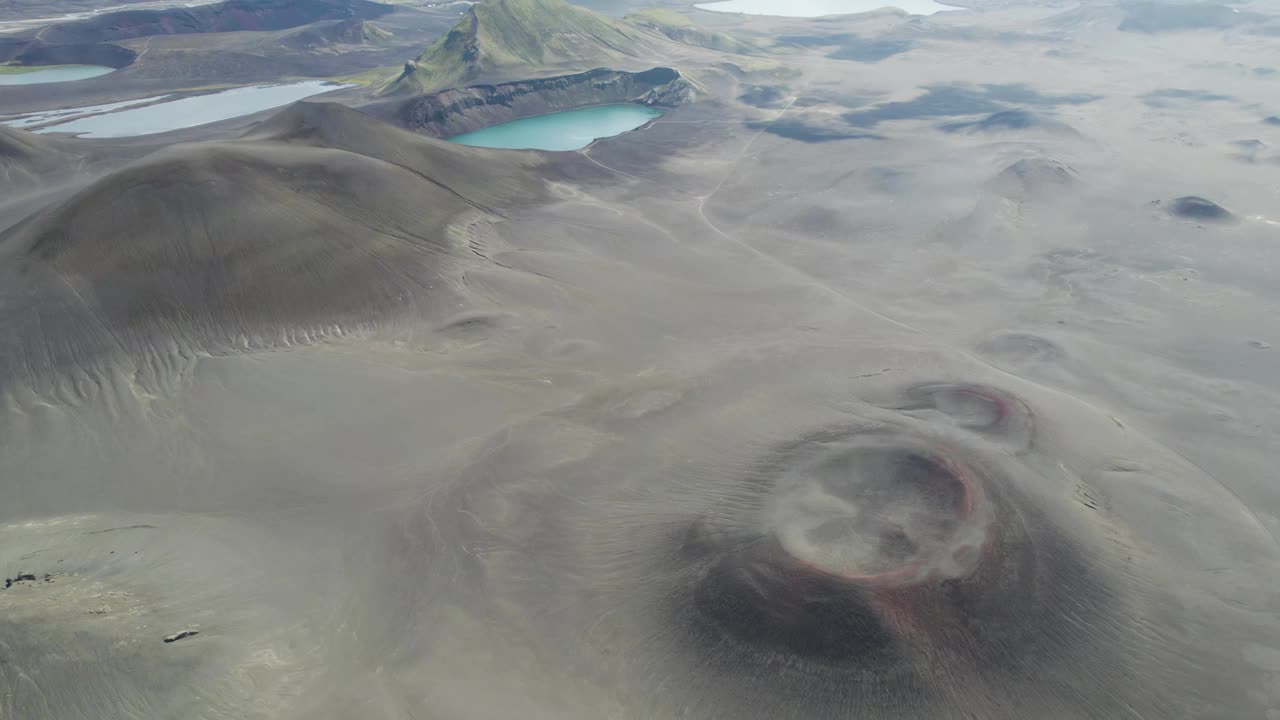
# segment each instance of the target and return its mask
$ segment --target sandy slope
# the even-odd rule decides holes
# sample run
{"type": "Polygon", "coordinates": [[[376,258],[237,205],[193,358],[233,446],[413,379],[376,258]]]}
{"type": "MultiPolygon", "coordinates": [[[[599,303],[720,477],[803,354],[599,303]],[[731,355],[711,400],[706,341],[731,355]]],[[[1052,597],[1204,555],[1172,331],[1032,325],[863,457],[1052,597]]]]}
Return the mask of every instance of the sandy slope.
{"type": "Polygon", "coordinates": [[[1278,500],[1270,470],[1278,383],[1266,344],[1276,333],[1266,167],[1236,159],[1229,142],[1264,129],[1265,76],[1206,64],[1225,54],[1260,67],[1261,47],[1208,35],[1170,40],[1119,33],[992,42],[978,31],[1043,28],[1017,9],[975,19],[918,21],[883,15],[827,22],[859,37],[916,27],[929,42],[868,67],[792,43],[791,74],[727,64],[691,68],[711,96],[636,133],[564,155],[474,150],[416,137],[336,106],[295,106],[236,141],[176,146],[121,169],[50,205],[0,236],[0,405],[0,569],[16,583],[0,592],[0,709],[6,717],[273,718],[1248,718],[1280,712],[1278,500]],[[1239,99],[1154,107],[1175,46],[1187,82],[1239,99]],[[855,491],[870,473],[922,490],[926,513],[855,513],[899,500],[855,491]],[[957,133],[938,128],[1020,106],[1061,125],[957,133]],[[1169,213],[1168,202],[1191,194],[1222,204],[1239,222],[1204,224],[1169,213]],[[898,563],[918,558],[900,575],[858,574],[859,563],[898,563]],[[1119,57],[1139,61],[1122,77],[1100,71],[1119,57]],[[1069,45],[1089,55],[1027,54],[1069,45]]]}

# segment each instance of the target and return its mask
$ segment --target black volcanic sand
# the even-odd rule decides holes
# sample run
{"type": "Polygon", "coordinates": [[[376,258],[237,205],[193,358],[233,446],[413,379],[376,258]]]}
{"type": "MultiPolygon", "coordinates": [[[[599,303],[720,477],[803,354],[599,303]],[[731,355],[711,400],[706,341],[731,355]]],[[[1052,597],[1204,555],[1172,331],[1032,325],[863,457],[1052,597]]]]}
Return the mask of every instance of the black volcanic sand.
{"type": "MultiPolygon", "coordinates": [[[[1229,141],[1264,133],[1266,45],[1216,31],[1121,32],[1122,8],[1088,8],[1100,21],[1061,23],[1052,9],[993,9],[915,19],[892,11],[814,20],[695,15],[706,28],[756,38],[836,34],[914,38],[911,50],[868,67],[830,56],[831,46],[775,46],[773,58],[731,56],[676,44],[642,67],[678,67],[703,94],[644,127],[566,154],[464,148],[406,132],[344,107],[313,103],[180,136],[116,144],[6,133],[4,177],[43,184],[0,212],[0,578],[0,716],[37,720],[77,717],[492,718],[987,720],[1122,718],[1236,720],[1280,713],[1280,495],[1273,476],[1280,398],[1273,346],[1280,337],[1272,166],[1227,158],[1229,141]],[[938,132],[935,126],[1019,109],[1071,125],[1079,134],[938,132]],[[1168,200],[1193,191],[1230,204],[1239,222],[1170,221],[1168,200]],[[1178,88],[1237,98],[1143,103],[1174,71],[1178,88]],[[816,132],[877,135],[808,141],[816,132]]],[[[157,37],[154,48],[211,36],[157,37]]]]}
{"type": "MultiPolygon", "coordinates": [[[[337,105],[298,103],[237,141],[175,146],[107,176],[0,235],[9,339],[3,350],[3,475],[16,483],[0,520],[0,562],[24,580],[0,592],[0,633],[23,667],[0,671],[6,707],[25,718],[60,717],[84,702],[111,714],[145,703],[182,717],[205,705],[338,718],[395,695],[403,706],[500,717],[530,704],[588,718],[622,707],[626,717],[846,717],[851,708],[874,708],[875,717],[1238,717],[1259,677],[1234,649],[1270,641],[1255,619],[1277,566],[1274,546],[1246,508],[1194,465],[1087,402],[994,369],[958,349],[887,320],[721,235],[697,231],[684,200],[644,222],[617,200],[641,189],[581,155],[486,151],[414,136],[337,105]],[[568,694],[529,698],[530,687],[568,694]]],[[[1001,357],[1061,365],[1067,355],[1027,334],[990,341],[1001,357]]],[[[1009,172],[1033,178],[1070,172],[1052,161],[1026,161],[1009,172]]]]}

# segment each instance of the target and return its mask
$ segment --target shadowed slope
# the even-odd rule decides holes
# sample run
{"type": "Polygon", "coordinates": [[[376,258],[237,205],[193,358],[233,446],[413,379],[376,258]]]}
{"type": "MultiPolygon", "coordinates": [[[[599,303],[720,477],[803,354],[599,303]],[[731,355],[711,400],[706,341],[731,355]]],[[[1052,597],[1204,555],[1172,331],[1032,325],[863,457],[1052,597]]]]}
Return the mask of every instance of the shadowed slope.
{"type": "Polygon", "coordinates": [[[485,208],[530,199],[537,195],[541,185],[530,172],[547,162],[539,154],[510,152],[501,154],[499,160],[490,152],[424,137],[377,120],[359,111],[333,103],[298,102],[272,117],[244,136],[245,141],[284,143],[291,145],[342,149],[399,166],[440,187],[466,203],[485,208]]]}
{"type": "Polygon", "coordinates": [[[487,204],[510,207],[540,195],[542,184],[523,155],[496,160],[483,153],[404,133],[351,110],[325,104],[290,107],[243,141],[177,146],[102,178],[61,204],[47,209],[0,236],[0,252],[14,256],[6,286],[14,295],[0,300],[4,321],[24,325],[25,346],[7,356],[42,355],[37,363],[61,365],[61,337],[79,335],[77,355],[86,352],[84,338],[98,336],[98,347],[144,348],[163,333],[205,350],[287,343],[380,320],[390,311],[415,304],[429,311],[431,298],[447,293],[461,265],[479,261],[465,235],[450,228],[465,213],[474,221],[491,217],[487,204]]]}
{"type": "Polygon", "coordinates": [[[74,155],[66,150],[63,141],[0,125],[0,198],[8,199],[16,195],[35,189],[50,178],[65,172],[75,161],[74,155]]]}
{"type": "Polygon", "coordinates": [[[1023,131],[1040,131],[1064,134],[1077,134],[1070,126],[1044,117],[1026,109],[1017,108],[993,113],[978,120],[949,123],[940,125],[939,129],[949,133],[978,134],[990,134],[1023,131]]]}

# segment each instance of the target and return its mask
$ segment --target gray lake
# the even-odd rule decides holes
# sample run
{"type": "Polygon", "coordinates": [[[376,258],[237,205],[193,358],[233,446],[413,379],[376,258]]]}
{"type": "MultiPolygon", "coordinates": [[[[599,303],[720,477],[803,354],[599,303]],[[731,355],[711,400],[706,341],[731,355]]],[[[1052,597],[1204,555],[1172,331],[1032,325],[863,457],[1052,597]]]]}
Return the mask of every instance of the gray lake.
{"type": "Polygon", "coordinates": [[[15,72],[11,69],[0,69],[0,86],[54,83],[86,79],[103,75],[115,71],[111,67],[88,65],[64,65],[44,67],[23,67],[15,72]]]}
{"type": "MultiPolygon", "coordinates": [[[[39,128],[35,131],[69,133],[88,138],[130,137],[171,131],[238,117],[281,106],[315,95],[347,87],[327,81],[306,81],[293,83],[240,87],[209,94],[156,103],[140,107],[126,107],[143,101],[112,104],[126,108],[100,114],[87,114],[81,108],[32,114],[45,116],[44,122],[70,116],[74,119],[39,128]]],[[[34,125],[30,116],[20,116],[3,121],[12,126],[34,125]]]]}

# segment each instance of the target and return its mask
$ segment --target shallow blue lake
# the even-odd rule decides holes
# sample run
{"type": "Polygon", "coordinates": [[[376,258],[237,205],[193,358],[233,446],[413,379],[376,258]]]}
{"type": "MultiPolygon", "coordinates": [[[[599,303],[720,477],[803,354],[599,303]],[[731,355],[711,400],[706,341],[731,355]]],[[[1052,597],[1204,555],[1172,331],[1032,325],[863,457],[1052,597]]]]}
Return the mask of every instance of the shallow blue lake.
{"type": "Polygon", "coordinates": [[[113,72],[114,68],[101,66],[85,65],[67,65],[65,66],[55,66],[14,73],[0,72],[0,86],[9,85],[23,85],[64,82],[91,78],[113,72]]]}
{"type": "MultiPolygon", "coordinates": [[[[241,87],[218,92],[94,115],[77,117],[69,121],[40,128],[35,132],[63,132],[91,138],[129,137],[170,131],[237,117],[285,105],[307,97],[345,87],[326,81],[306,81],[295,83],[241,87]]],[[[32,123],[28,117],[16,117],[5,124],[32,123]]],[[[65,115],[76,111],[60,110],[65,115]]]]}
{"type": "Polygon", "coordinates": [[[711,11],[785,17],[817,17],[821,16],[862,13],[885,8],[896,8],[913,15],[930,15],[942,11],[963,9],[938,3],[931,0],[722,0],[724,1],[696,4],[697,8],[711,11]]]}
{"type": "Polygon", "coordinates": [[[594,106],[520,119],[449,138],[452,142],[478,147],[564,151],[581,149],[597,139],[614,136],[638,127],[663,114],[652,108],[630,104],[614,104],[594,106]]]}

